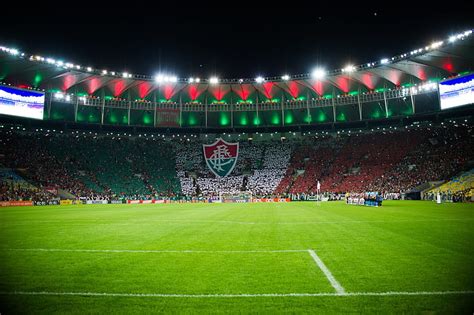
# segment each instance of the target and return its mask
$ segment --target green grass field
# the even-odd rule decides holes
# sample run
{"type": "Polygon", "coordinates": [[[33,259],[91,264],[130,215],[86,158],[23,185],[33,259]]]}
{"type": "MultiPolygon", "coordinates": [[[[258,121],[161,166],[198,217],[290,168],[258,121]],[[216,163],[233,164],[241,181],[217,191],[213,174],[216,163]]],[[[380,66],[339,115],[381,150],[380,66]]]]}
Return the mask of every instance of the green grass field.
{"type": "Polygon", "coordinates": [[[119,205],[63,206],[0,208],[0,313],[61,313],[242,312],[394,313],[474,313],[474,204],[435,204],[431,202],[386,201],[380,209],[334,203],[203,204],[119,205]]]}

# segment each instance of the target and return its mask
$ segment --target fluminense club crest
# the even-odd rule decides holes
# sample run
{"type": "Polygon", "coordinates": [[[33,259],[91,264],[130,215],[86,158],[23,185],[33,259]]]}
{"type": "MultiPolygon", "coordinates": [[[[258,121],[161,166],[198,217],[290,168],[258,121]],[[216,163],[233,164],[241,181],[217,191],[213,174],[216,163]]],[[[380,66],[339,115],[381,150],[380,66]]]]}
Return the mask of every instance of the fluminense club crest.
{"type": "Polygon", "coordinates": [[[215,175],[220,177],[224,177],[230,174],[234,168],[236,164],[238,157],[239,147],[239,143],[229,143],[220,138],[212,144],[208,145],[203,145],[204,156],[206,163],[209,168],[215,175]]]}

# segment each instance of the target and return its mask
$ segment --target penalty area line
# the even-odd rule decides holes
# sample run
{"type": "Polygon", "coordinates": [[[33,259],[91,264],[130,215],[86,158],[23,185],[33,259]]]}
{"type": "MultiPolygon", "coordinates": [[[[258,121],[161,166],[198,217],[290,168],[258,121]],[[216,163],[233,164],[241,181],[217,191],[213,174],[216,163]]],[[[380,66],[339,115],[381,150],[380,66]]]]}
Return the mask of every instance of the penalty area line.
{"type": "Polygon", "coordinates": [[[326,266],[313,249],[309,249],[308,252],[322,272],[324,273],[326,277],[329,281],[338,294],[345,294],[345,290],[344,289],[341,285],[335,278],[331,272],[326,266]]]}
{"type": "Polygon", "coordinates": [[[399,292],[395,291],[381,292],[355,292],[333,293],[289,293],[235,294],[171,294],[149,293],[115,293],[93,292],[53,292],[41,291],[37,292],[31,291],[16,291],[12,292],[0,292],[0,295],[13,295],[48,296],[82,296],[105,297],[127,297],[150,298],[249,298],[272,297],[340,297],[363,296],[371,296],[375,297],[380,296],[431,296],[454,295],[474,295],[474,291],[429,291],[399,292]]]}

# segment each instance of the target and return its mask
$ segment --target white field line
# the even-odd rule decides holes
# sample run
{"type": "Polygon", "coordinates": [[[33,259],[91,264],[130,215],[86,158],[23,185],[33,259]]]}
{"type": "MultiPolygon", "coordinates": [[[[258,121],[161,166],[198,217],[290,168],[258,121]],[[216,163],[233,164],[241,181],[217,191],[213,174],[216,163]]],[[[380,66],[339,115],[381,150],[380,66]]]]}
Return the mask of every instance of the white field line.
{"type": "Polygon", "coordinates": [[[47,248],[22,248],[24,249],[16,248],[7,248],[1,249],[0,247],[0,251],[19,251],[42,252],[71,252],[112,253],[185,253],[183,254],[190,253],[280,253],[303,252],[307,252],[307,250],[245,250],[142,250],[112,249],[69,249],[47,248]]]}
{"type": "Polygon", "coordinates": [[[335,278],[331,272],[326,266],[316,253],[314,250],[309,249],[308,252],[313,259],[317,265],[325,275],[338,294],[344,294],[346,293],[344,289],[341,285],[335,278]]]}
{"type": "Polygon", "coordinates": [[[53,292],[41,291],[37,292],[33,291],[14,291],[12,292],[0,291],[0,295],[21,295],[44,296],[83,296],[106,297],[128,297],[151,298],[248,298],[271,297],[336,297],[367,296],[431,296],[454,295],[474,295],[474,291],[470,290],[468,291],[415,291],[411,292],[403,291],[373,292],[355,292],[333,293],[274,293],[252,294],[171,294],[149,293],[116,293],[94,292],[53,292]]]}

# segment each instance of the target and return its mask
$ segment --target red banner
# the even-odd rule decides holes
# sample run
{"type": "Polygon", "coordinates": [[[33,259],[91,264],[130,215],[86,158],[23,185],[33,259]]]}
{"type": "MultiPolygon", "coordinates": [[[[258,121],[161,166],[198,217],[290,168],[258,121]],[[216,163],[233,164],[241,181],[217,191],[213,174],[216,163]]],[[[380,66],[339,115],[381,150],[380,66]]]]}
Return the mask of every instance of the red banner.
{"type": "Polygon", "coordinates": [[[49,187],[45,187],[44,190],[51,193],[52,194],[57,195],[58,193],[58,191],[56,187],[52,187],[48,186],[49,187]]]}
{"type": "Polygon", "coordinates": [[[33,202],[31,201],[3,201],[5,202],[0,202],[0,206],[4,207],[11,206],[32,206],[33,204],[33,202]]]}

